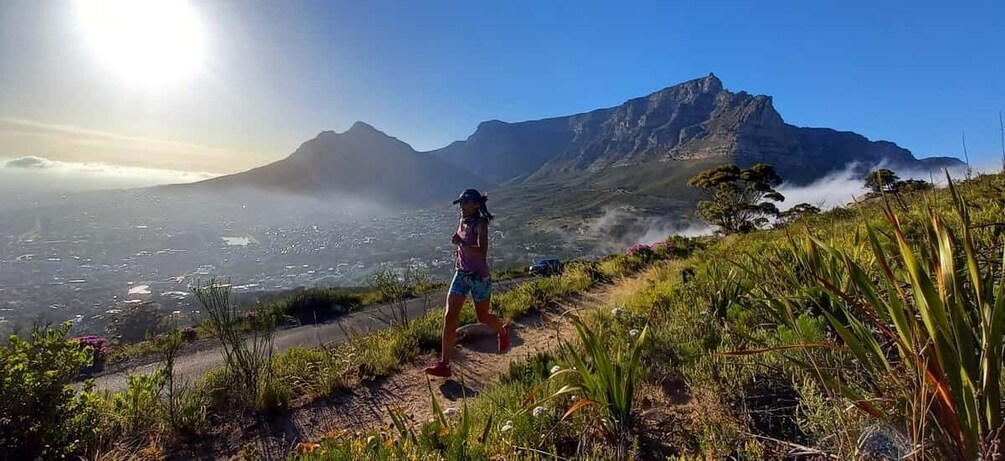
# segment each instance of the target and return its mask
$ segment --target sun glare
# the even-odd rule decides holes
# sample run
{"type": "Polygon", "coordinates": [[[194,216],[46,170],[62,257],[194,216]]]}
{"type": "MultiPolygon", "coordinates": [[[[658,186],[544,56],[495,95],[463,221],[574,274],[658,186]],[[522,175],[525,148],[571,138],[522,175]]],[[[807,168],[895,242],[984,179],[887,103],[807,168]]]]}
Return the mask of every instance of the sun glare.
{"type": "Polygon", "coordinates": [[[161,84],[181,80],[193,74],[199,67],[203,58],[204,36],[202,26],[194,9],[184,0],[77,0],[79,18],[96,54],[114,70],[128,79],[148,84],[161,84]]]}

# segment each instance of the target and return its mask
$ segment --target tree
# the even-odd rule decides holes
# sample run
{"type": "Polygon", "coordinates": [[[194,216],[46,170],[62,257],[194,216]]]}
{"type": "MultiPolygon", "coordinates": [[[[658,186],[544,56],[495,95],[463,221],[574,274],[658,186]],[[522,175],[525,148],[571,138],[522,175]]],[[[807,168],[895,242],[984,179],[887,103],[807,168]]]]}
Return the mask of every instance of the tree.
{"type": "Polygon", "coordinates": [[[899,181],[896,186],[896,191],[905,193],[916,192],[921,192],[933,189],[933,184],[923,180],[907,179],[908,180],[899,181]]]}
{"type": "Polygon", "coordinates": [[[800,203],[785,211],[779,213],[776,225],[785,225],[799,220],[806,216],[818,214],[822,211],[819,208],[808,203],[800,203]]]}
{"type": "Polygon", "coordinates": [[[888,169],[883,168],[874,171],[868,174],[865,180],[865,186],[875,193],[891,193],[896,192],[899,178],[894,172],[888,169]]]}
{"type": "Polygon", "coordinates": [[[782,182],[773,167],[767,164],[759,163],[748,169],[741,169],[735,165],[724,165],[706,170],[688,180],[688,185],[699,189],[706,200],[699,201],[697,213],[703,220],[720,228],[720,232],[727,234],[749,232],[766,224],[769,216],[777,216],[779,212],[774,203],[784,201],[784,197],[773,188],[782,182]]]}

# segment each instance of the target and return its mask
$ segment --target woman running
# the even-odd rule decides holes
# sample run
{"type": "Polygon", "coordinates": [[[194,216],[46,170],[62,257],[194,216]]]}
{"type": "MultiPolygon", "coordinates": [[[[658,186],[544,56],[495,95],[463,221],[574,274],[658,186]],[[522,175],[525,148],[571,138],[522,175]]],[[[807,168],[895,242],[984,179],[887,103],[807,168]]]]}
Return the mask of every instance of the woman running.
{"type": "Polygon", "coordinates": [[[430,375],[440,377],[450,377],[452,373],[450,366],[454,345],[459,314],[469,293],[474,303],[478,321],[489,326],[498,334],[498,348],[501,354],[507,352],[510,346],[509,326],[501,323],[497,317],[489,312],[492,284],[490,270],[487,260],[488,242],[488,225],[494,216],[486,208],[487,198],[475,189],[466,189],[453,203],[458,205],[461,215],[458,228],[451,240],[456,246],[456,271],[447,294],[442,343],[441,359],[432,366],[426,368],[425,372],[430,375]]]}

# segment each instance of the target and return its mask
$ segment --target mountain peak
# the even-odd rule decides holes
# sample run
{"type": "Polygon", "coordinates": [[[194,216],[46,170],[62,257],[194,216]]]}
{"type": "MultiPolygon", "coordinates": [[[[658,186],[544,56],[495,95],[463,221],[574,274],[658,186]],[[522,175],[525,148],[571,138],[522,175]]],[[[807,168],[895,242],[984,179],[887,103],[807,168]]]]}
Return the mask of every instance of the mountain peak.
{"type": "Polygon", "coordinates": [[[355,133],[365,132],[374,133],[382,133],[373,126],[361,121],[356,121],[347,131],[342,134],[355,133]]]}
{"type": "Polygon", "coordinates": [[[710,71],[709,75],[701,79],[699,79],[702,83],[703,88],[706,91],[719,91],[723,89],[722,81],[711,72],[710,71]]]}

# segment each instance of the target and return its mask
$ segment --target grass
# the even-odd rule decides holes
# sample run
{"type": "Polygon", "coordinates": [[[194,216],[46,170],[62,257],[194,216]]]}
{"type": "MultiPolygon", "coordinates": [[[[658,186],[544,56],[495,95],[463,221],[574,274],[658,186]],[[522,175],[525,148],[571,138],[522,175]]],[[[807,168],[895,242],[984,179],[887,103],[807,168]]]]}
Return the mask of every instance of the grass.
{"type": "MultiPolygon", "coordinates": [[[[825,212],[782,228],[708,240],[684,260],[644,266],[626,257],[607,257],[582,271],[622,281],[610,295],[611,306],[584,316],[585,333],[569,347],[583,354],[544,353],[517,364],[495,384],[466,402],[473,427],[492,422],[483,442],[469,436],[467,443],[480,442],[482,450],[469,459],[527,458],[550,459],[627,459],[641,453],[662,459],[779,459],[798,451],[824,458],[852,459],[861,455],[860,447],[879,437],[911,459],[998,459],[1002,440],[1001,380],[1003,260],[1005,241],[1005,176],[982,176],[948,189],[906,194],[887,205],[881,201],[825,212]],[[634,379],[594,381],[593,392],[584,389],[583,372],[631,365],[639,363],[634,379]],[[609,437],[612,409],[636,419],[636,430],[628,442],[609,437]],[[631,403],[599,404],[608,393],[617,384],[634,381],[631,403]],[[638,355],[628,354],[632,329],[646,329],[646,340],[638,355]],[[551,367],[572,370],[552,377],[551,367]]],[[[378,459],[448,459],[458,440],[447,440],[438,445],[403,444],[393,430],[321,440],[311,453],[296,455],[308,459],[378,459]]],[[[504,309],[578,287],[580,274],[518,291],[499,303],[504,309]]]]}

